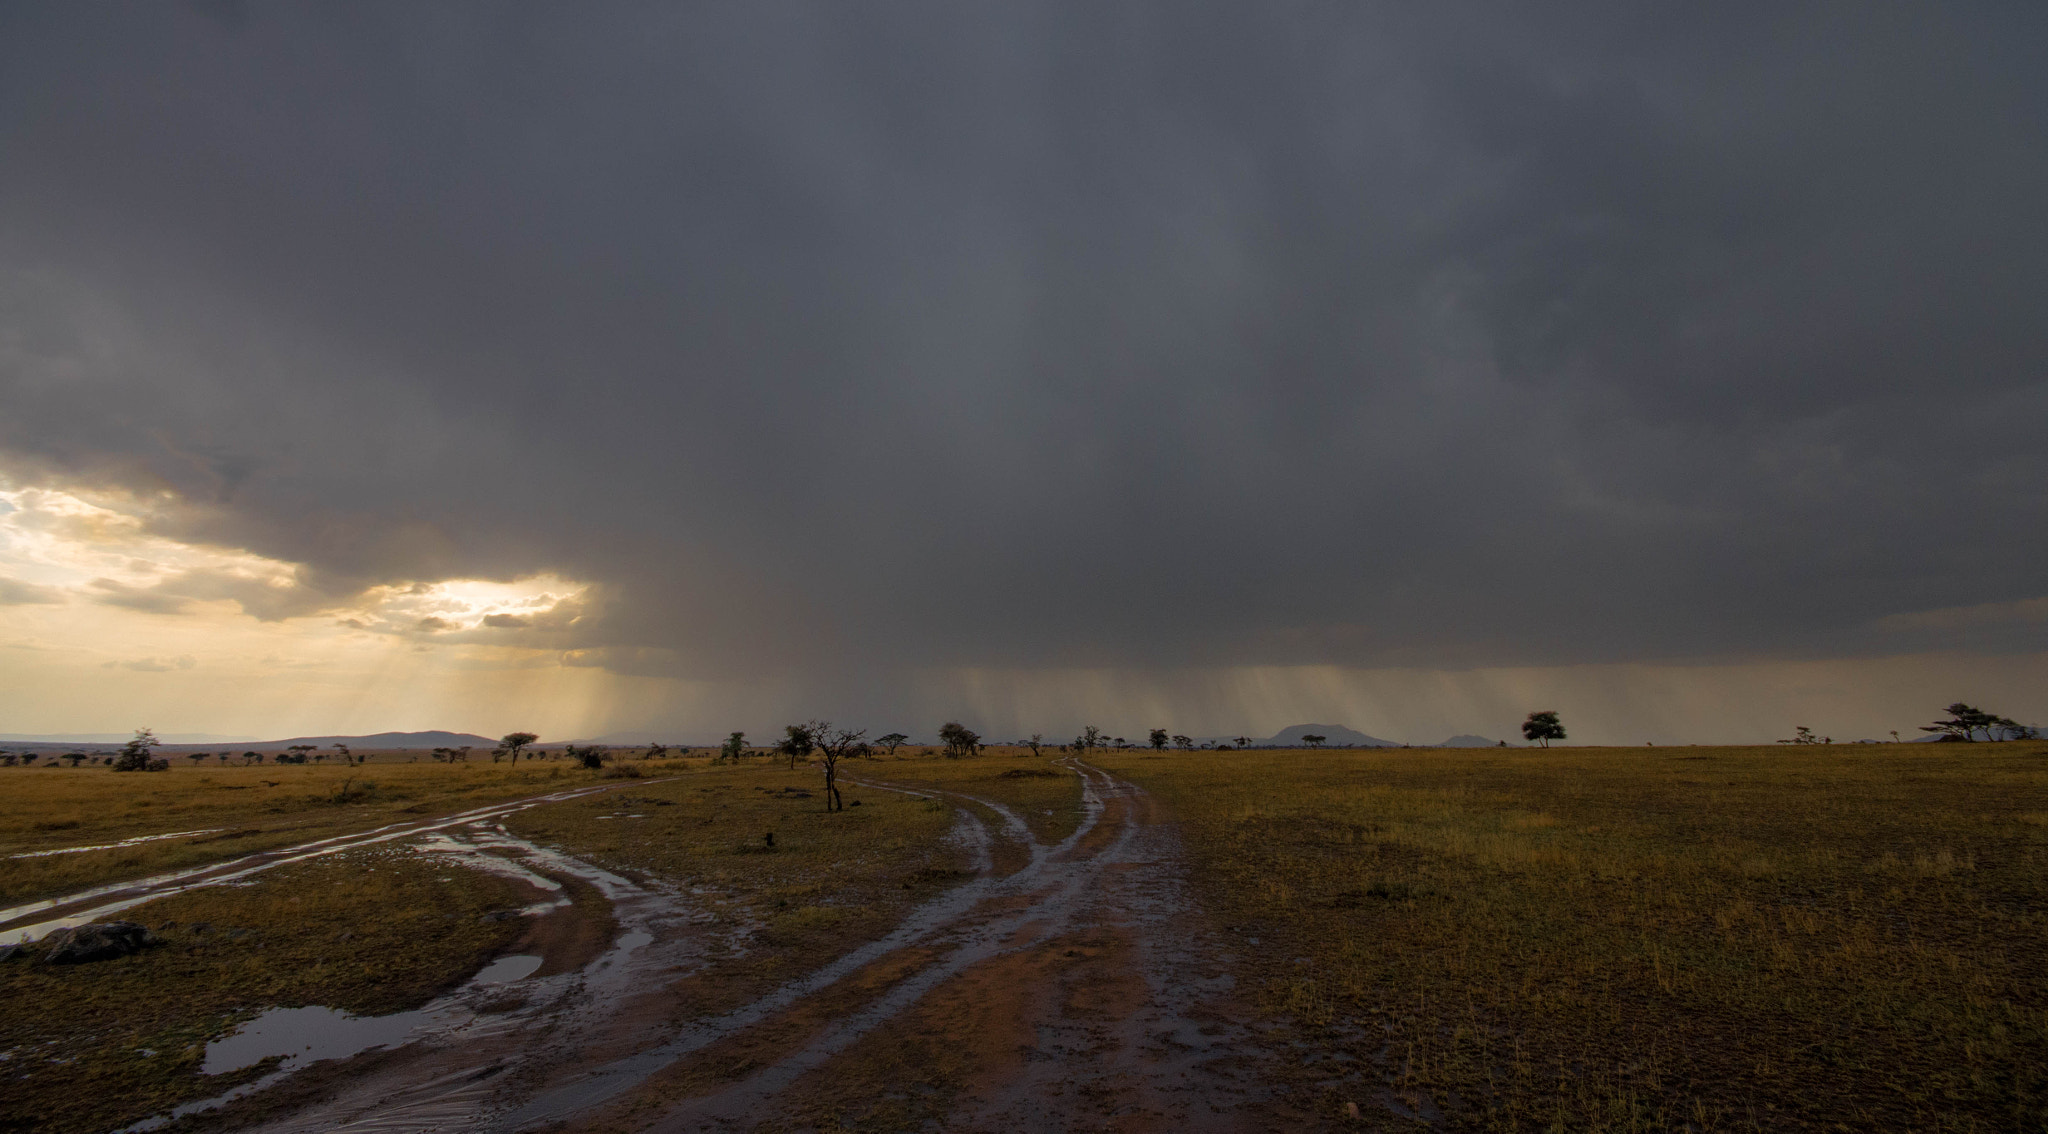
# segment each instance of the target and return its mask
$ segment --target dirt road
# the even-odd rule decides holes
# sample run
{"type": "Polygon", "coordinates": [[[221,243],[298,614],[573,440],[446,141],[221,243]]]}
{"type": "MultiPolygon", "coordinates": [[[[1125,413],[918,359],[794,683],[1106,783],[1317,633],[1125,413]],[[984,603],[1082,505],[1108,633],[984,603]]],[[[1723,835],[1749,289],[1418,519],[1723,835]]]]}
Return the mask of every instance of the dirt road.
{"type": "Polygon", "coordinates": [[[710,1018],[676,1020],[670,985],[703,965],[706,925],[686,894],[634,882],[513,839],[487,817],[440,833],[454,844],[486,845],[605,898],[619,935],[587,965],[507,985],[468,988],[416,1014],[421,1022],[397,1051],[303,1074],[326,1096],[262,1123],[264,1131],[703,1131],[840,1127],[1013,1131],[1264,1129],[1301,1124],[1261,1088],[1268,1056],[1233,1016],[1229,950],[1207,927],[1186,891],[1176,831],[1142,790],[1091,765],[1068,759],[1059,765],[1082,781],[1084,815],[1073,833],[1056,844],[1037,840],[1017,813],[993,800],[860,778],[862,787],[949,797],[959,810],[953,833],[973,863],[974,877],[913,911],[893,932],[741,1008],[710,1018]]]}

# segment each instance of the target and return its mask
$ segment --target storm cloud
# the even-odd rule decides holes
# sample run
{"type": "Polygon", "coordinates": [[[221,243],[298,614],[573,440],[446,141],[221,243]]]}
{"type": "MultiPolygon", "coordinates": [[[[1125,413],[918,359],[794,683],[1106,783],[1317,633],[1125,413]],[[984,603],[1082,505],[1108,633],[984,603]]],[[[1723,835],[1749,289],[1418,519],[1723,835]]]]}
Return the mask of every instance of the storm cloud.
{"type": "MultiPolygon", "coordinates": [[[[558,575],[590,586],[572,627],[498,615],[487,632],[627,673],[752,682],[832,710],[923,703],[911,671],[1194,671],[1235,666],[1480,667],[1815,659],[1930,649],[2041,651],[2048,525],[2048,145],[2048,11],[2036,6],[1128,4],[364,5],[8,5],[0,13],[0,461],[14,481],[125,492],[150,502],[152,531],[292,563],[314,598],[440,579],[558,575]]],[[[234,594],[223,587],[105,588],[99,602],[166,606],[234,594]]],[[[258,616],[311,612],[303,596],[258,616]]]]}

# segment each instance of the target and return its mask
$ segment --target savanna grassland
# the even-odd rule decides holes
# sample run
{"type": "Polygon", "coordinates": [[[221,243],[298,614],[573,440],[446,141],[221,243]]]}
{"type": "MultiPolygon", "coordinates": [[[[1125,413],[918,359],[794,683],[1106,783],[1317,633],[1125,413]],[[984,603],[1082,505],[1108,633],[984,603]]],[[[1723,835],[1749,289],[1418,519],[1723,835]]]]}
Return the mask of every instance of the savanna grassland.
{"type": "Polygon", "coordinates": [[[1168,802],[1182,827],[1198,892],[1245,957],[1245,982],[1263,1015],[1286,1022],[1304,1048],[1296,1089],[1326,1114],[1362,1097],[1368,1121],[1495,1130],[2038,1130],[2048,1126],[2048,745],[1990,744],[1645,749],[1284,751],[1105,756],[1098,761],[1168,802]]]}
{"type": "MultiPolygon", "coordinates": [[[[1142,787],[1177,830],[1188,880],[1236,975],[1234,998],[1279,1082],[1285,1113],[1357,1128],[1515,1131],[2020,1130],[2048,1127],[2048,744],[1090,753],[1090,760],[1142,787]]],[[[683,897],[702,960],[663,991],[665,1019],[707,1018],[748,1002],[888,933],[911,909],[969,877],[967,849],[950,838],[963,805],[1000,831],[999,803],[1049,846],[1077,829],[1081,783],[1051,760],[1003,748],[958,761],[909,750],[841,765],[848,809],[827,814],[819,769],[756,753],[740,763],[629,758],[598,772],[559,759],[500,766],[376,762],[360,767],[0,771],[0,854],[207,829],[212,832],[75,855],[0,859],[17,901],[572,787],[609,789],[504,815],[511,833],[683,897]]],[[[525,884],[412,854],[397,842],[279,867],[238,884],[169,895],[121,914],[152,927],[163,943],[130,957],[73,966],[44,965],[31,951],[0,963],[0,1130],[102,1131],[261,1073],[202,1077],[203,1046],[264,1007],[321,1004],[366,1014],[420,1006],[506,951],[538,950],[525,919],[503,916],[534,899],[525,884]]],[[[718,1091],[795,1050],[832,1018],[932,956],[915,947],[672,1070],[659,1097],[681,1099],[718,1091]]],[[[898,1065],[885,1042],[842,1067],[889,1066],[865,1091],[911,1076],[943,1100],[980,1082],[932,1062],[898,1065]]],[[[601,899],[584,888],[575,903],[592,934],[612,933],[601,899]]],[[[996,874],[1021,865],[1029,848],[996,839],[996,874]]],[[[943,1030],[919,1041],[958,1047],[943,1030]]]]}

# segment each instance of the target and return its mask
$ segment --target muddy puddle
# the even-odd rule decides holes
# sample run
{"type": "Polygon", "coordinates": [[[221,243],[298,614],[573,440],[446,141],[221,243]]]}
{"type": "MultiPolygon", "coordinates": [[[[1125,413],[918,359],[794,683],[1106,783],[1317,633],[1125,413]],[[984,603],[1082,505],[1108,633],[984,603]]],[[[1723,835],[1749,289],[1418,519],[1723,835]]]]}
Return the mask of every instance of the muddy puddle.
{"type": "Polygon", "coordinates": [[[511,1105],[499,1097],[510,1086],[541,1075],[567,1051],[605,1038],[606,1027],[630,1012],[631,1004],[701,963],[703,935],[686,932],[713,919],[687,895],[668,888],[645,886],[558,851],[519,839],[493,820],[422,834],[411,849],[455,869],[475,869],[519,879],[543,897],[521,912],[532,921],[528,950],[500,957],[451,993],[415,1011],[362,1019],[324,1008],[273,1009],[208,1048],[206,1072],[219,1073],[282,1056],[276,1069],[253,1084],[180,1109],[166,1118],[202,1113],[269,1087],[315,1062],[350,1058],[377,1049],[407,1048],[407,1058],[389,1061],[345,1082],[334,1096],[258,1127],[273,1131],[476,1129],[511,1105]]]}

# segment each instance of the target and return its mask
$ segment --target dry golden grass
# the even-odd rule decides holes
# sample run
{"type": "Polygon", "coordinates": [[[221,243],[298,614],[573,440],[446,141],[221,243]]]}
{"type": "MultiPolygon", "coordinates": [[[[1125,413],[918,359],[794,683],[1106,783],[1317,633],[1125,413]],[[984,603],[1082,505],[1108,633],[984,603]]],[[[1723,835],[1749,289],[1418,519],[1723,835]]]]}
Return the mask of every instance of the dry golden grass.
{"type": "Polygon", "coordinates": [[[2048,1111],[2048,745],[1272,752],[1101,759],[1170,803],[1183,825],[1203,898],[1240,943],[1264,1007],[1312,1037],[1302,1084],[1332,1114],[1351,1099],[1489,1130],[2043,1129],[2048,1111]]]}

